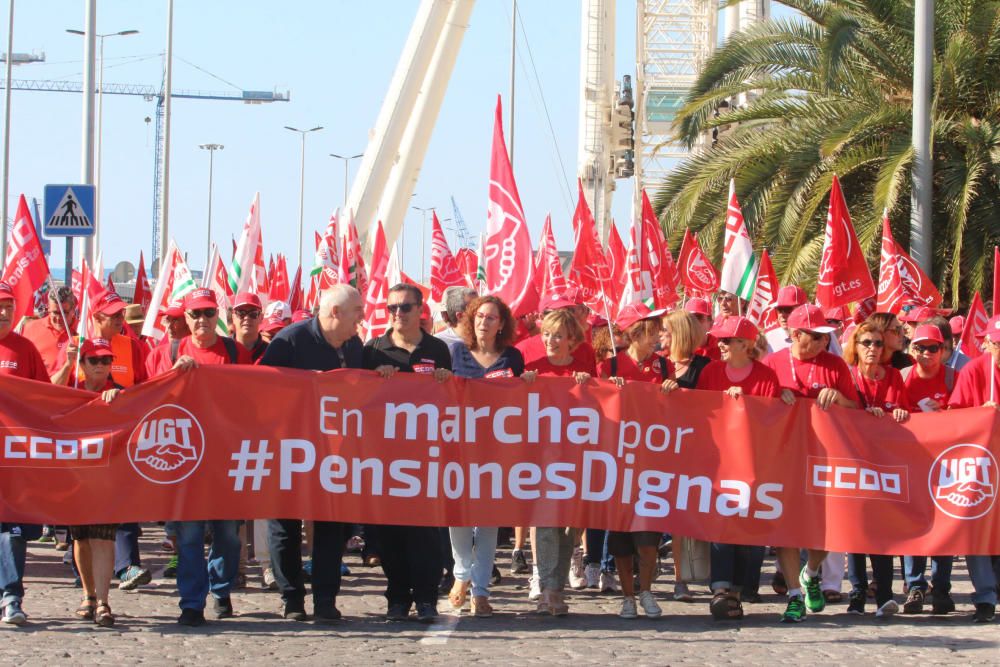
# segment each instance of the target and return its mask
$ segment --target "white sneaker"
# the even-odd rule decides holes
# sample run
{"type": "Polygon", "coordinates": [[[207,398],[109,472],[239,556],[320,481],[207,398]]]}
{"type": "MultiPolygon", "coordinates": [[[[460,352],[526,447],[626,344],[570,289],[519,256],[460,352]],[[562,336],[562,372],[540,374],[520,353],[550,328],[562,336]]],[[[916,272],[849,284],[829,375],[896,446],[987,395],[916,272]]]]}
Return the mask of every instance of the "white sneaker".
{"type": "Polygon", "coordinates": [[[537,576],[530,576],[529,583],[530,586],[529,591],[529,600],[534,601],[538,600],[541,596],[540,582],[537,576]]]}
{"type": "Polygon", "coordinates": [[[582,548],[578,547],[574,549],[571,559],[569,574],[569,584],[572,589],[577,590],[581,590],[587,586],[586,581],[584,576],[585,572],[583,561],[583,552],[582,548]]]}
{"type": "Polygon", "coordinates": [[[263,569],[263,588],[270,590],[277,590],[278,586],[272,569],[270,567],[263,569]]]}
{"type": "Polygon", "coordinates": [[[595,563],[586,565],[584,574],[587,588],[594,589],[598,589],[600,586],[600,577],[601,573],[599,564],[595,563]]]}
{"type": "Polygon", "coordinates": [[[896,614],[899,610],[899,604],[893,599],[891,599],[878,608],[875,614],[876,617],[887,617],[896,614]]]}
{"type": "Polygon", "coordinates": [[[639,602],[646,616],[650,618],[659,618],[662,614],[662,610],[656,601],[651,591],[641,591],[639,598],[639,602]]]}
{"type": "Polygon", "coordinates": [[[622,618],[633,619],[638,617],[635,597],[624,597],[619,615],[622,618]]]}
{"type": "Polygon", "coordinates": [[[605,593],[610,592],[615,593],[622,592],[616,577],[612,574],[602,571],[600,574],[599,580],[600,592],[605,593]]]}

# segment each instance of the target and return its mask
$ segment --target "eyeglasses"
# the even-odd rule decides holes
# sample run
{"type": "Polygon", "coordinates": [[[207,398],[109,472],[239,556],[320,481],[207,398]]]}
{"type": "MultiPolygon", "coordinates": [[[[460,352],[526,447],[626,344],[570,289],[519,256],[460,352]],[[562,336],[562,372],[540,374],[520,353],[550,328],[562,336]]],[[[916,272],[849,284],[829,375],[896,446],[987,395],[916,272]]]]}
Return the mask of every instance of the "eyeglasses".
{"type": "Polygon", "coordinates": [[[111,365],[114,357],[106,356],[101,356],[99,357],[86,357],[86,361],[92,365],[111,365]]]}
{"type": "Polygon", "coordinates": [[[734,340],[737,340],[735,338],[729,337],[725,337],[721,338],[716,339],[718,342],[727,346],[730,346],[734,340]]]}
{"type": "Polygon", "coordinates": [[[201,318],[210,319],[216,316],[218,312],[218,308],[205,308],[203,309],[191,310],[187,311],[187,315],[193,319],[197,319],[201,318]]]}
{"type": "Polygon", "coordinates": [[[255,319],[261,316],[261,310],[233,310],[234,315],[243,319],[255,319]]]}
{"type": "Polygon", "coordinates": [[[934,354],[939,352],[942,348],[942,344],[936,344],[926,345],[914,344],[914,348],[916,352],[920,353],[927,352],[934,354]]]}
{"type": "Polygon", "coordinates": [[[884,348],[884,341],[875,339],[866,339],[864,340],[859,340],[857,344],[867,348],[875,347],[876,348],[884,348]]]}
{"type": "Polygon", "coordinates": [[[475,315],[476,320],[481,320],[491,324],[500,320],[499,316],[493,315],[488,315],[484,313],[478,313],[478,311],[475,315]]]}
{"type": "Polygon", "coordinates": [[[397,313],[404,314],[410,313],[415,308],[419,305],[411,302],[404,302],[397,304],[391,304],[387,305],[387,311],[391,314],[396,315],[397,313]]]}

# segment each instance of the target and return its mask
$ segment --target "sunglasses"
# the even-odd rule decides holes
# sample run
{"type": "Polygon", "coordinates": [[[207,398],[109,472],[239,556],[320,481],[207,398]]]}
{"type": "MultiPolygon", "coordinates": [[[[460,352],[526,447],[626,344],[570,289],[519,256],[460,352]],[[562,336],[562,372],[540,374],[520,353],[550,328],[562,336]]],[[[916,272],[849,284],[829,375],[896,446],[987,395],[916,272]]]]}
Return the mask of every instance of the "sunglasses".
{"type": "Polygon", "coordinates": [[[243,319],[255,319],[261,316],[261,310],[234,310],[234,315],[243,319]]]}
{"type": "Polygon", "coordinates": [[[218,308],[206,308],[202,309],[192,310],[187,311],[187,315],[193,319],[198,319],[203,317],[207,319],[210,319],[216,316],[218,312],[218,308]]]}
{"type": "Polygon", "coordinates": [[[92,365],[111,365],[114,357],[106,356],[100,356],[98,357],[86,357],[86,361],[92,365]]]}
{"type": "Polygon", "coordinates": [[[864,340],[859,340],[858,345],[868,348],[874,347],[877,348],[884,348],[884,341],[880,340],[870,339],[866,339],[864,340]]]}
{"type": "Polygon", "coordinates": [[[723,337],[717,339],[719,343],[723,344],[727,346],[731,346],[733,342],[738,339],[732,337],[723,337]]]}
{"type": "Polygon", "coordinates": [[[914,349],[919,353],[928,352],[933,354],[938,352],[942,349],[942,345],[938,344],[924,345],[914,344],[914,349]]]}
{"type": "Polygon", "coordinates": [[[387,310],[389,313],[394,315],[398,313],[405,314],[410,313],[414,308],[418,307],[418,304],[407,302],[396,304],[391,304],[387,305],[387,310]]]}

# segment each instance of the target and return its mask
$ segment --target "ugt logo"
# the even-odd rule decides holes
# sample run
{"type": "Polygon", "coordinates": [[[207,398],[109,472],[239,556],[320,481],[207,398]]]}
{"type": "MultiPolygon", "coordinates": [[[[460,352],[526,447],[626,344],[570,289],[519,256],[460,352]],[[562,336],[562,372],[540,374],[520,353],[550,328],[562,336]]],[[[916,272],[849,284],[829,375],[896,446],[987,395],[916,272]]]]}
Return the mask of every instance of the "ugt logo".
{"type": "Polygon", "coordinates": [[[198,420],[187,410],[177,405],[167,404],[156,408],[145,415],[130,435],[127,447],[129,462],[138,474],[149,481],[159,484],[171,484],[179,482],[191,475],[199,465],[204,451],[204,435],[198,420]]]}
{"type": "Polygon", "coordinates": [[[931,468],[928,480],[930,494],[937,508],[950,517],[966,520],[981,518],[991,510],[996,499],[998,476],[997,462],[992,453],[982,446],[973,444],[959,444],[946,449],[937,458],[931,468]]]}

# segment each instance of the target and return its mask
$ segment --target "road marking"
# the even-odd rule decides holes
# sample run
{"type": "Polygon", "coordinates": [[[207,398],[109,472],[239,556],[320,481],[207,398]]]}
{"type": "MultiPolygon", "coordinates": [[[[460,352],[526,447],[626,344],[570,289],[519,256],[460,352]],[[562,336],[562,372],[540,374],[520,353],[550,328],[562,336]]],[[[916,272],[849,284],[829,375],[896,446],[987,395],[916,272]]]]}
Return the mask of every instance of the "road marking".
{"type": "Polygon", "coordinates": [[[441,645],[446,644],[450,636],[461,620],[459,615],[440,615],[437,621],[428,627],[424,637],[421,638],[419,643],[426,645],[441,645]]]}

